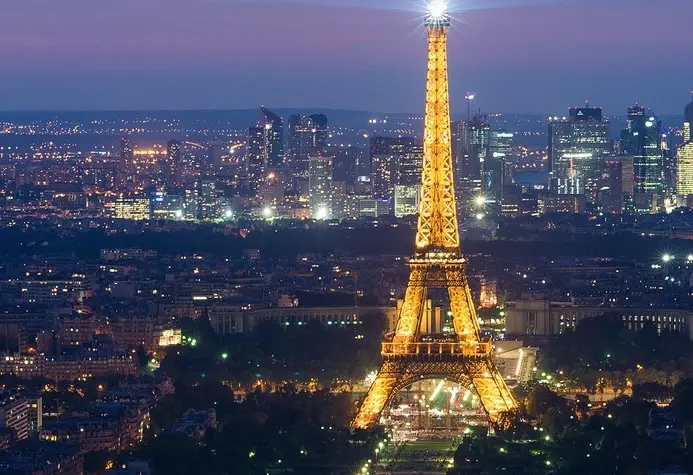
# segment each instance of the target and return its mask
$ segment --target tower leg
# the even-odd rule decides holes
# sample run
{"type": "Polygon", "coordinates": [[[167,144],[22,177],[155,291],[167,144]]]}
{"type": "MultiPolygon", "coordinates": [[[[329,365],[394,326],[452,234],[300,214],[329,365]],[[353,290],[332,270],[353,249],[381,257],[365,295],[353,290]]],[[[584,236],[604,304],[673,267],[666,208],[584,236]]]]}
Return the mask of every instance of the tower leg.
{"type": "Polygon", "coordinates": [[[469,290],[463,268],[460,265],[460,269],[451,269],[446,271],[446,277],[448,284],[448,291],[450,307],[452,313],[455,332],[458,337],[459,341],[466,342],[478,341],[479,336],[479,327],[475,309],[470,290],[469,290]]]}
{"type": "Polygon", "coordinates": [[[488,415],[489,419],[492,424],[501,424],[504,413],[516,409],[516,403],[504,380],[495,366],[489,354],[489,358],[480,363],[472,379],[476,391],[480,399],[481,403],[488,415]]]}
{"type": "Polygon", "coordinates": [[[411,271],[409,283],[406,290],[405,296],[398,320],[393,342],[400,343],[408,343],[414,341],[419,332],[423,308],[427,293],[424,283],[425,273],[423,269],[416,268],[411,271]]]}
{"type": "Polygon", "coordinates": [[[375,380],[369,389],[356,417],[352,423],[352,428],[367,429],[372,427],[378,423],[382,412],[392,396],[399,379],[397,375],[384,371],[385,363],[375,380]]]}

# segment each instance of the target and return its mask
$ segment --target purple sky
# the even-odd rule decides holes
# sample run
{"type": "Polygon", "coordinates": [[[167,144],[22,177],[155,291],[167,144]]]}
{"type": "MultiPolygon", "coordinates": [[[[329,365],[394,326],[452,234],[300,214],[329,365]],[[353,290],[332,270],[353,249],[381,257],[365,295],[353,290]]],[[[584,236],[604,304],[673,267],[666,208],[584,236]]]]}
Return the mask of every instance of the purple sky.
{"type": "MultiPolygon", "coordinates": [[[[423,109],[426,42],[416,3],[407,3],[408,11],[389,8],[409,0],[254,0],[3,0],[0,33],[0,109],[162,109],[278,107],[320,107],[417,112],[423,109]]],[[[607,108],[607,113],[620,113],[635,100],[662,113],[680,113],[693,83],[693,38],[690,27],[693,16],[693,0],[467,0],[459,8],[449,42],[450,79],[453,110],[462,111],[464,93],[470,89],[478,94],[478,105],[489,111],[563,113],[568,106],[587,100],[607,108]]]]}

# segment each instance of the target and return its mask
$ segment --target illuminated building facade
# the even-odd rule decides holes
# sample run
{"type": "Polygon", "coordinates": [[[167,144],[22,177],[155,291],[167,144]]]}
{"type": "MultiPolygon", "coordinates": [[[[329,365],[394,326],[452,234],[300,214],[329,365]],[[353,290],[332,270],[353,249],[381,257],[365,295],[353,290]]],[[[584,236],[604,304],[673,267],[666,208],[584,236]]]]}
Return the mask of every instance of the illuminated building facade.
{"type": "Polygon", "coordinates": [[[391,214],[391,202],[390,198],[360,198],[358,202],[358,218],[376,218],[382,216],[386,216],[391,214]]]}
{"type": "Polygon", "coordinates": [[[332,211],[332,157],[315,156],[310,158],[309,173],[309,205],[311,218],[316,219],[331,219],[332,211]]]}
{"type": "Polygon", "coordinates": [[[621,152],[626,155],[632,156],[634,165],[634,207],[636,212],[649,213],[658,209],[662,202],[665,189],[664,168],[661,139],[661,123],[652,112],[637,104],[628,108],[627,128],[621,132],[621,152]]]}
{"type": "Polygon", "coordinates": [[[186,185],[185,192],[185,206],[183,212],[183,216],[185,220],[195,220],[199,219],[202,198],[201,197],[201,184],[199,179],[196,180],[186,185]]]}
{"type": "Polygon", "coordinates": [[[686,196],[693,195],[693,142],[689,141],[678,148],[677,155],[676,180],[676,193],[680,196],[686,196]]]}
{"type": "Polygon", "coordinates": [[[379,423],[382,411],[388,406],[399,391],[422,379],[445,378],[474,389],[491,422],[500,427],[506,427],[511,423],[510,414],[517,406],[492,357],[493,341],[481,338],[476,310],[465,274],[466,260],[462,257],[456,211],[453,172],[453,163],[450,142],[451,135],[447,68],[447,35],[450,19],[445,6],[440,0],[434,0],[424,21],[428,32],[428,58],[421,193],[414,255],[409,262],[411,273],[394,332],[389,335],[381,345],[382,365],[367,393],[352,424],[353,428],[368,429],[379,423]],[[447,289],[454,329],[454,333],[439,338],[435,333],[422,340],[423,317],[431,287],[447,289]]]}
{"type": "Polygon", "coordinates": [[[265,158],[265,165],[267,170],[276,170],[281,167],[284,161],[284,131],[283,118],[262,106],[261,110],[263,118],[262,123],[265,158]]]}
{"type": "Polygon", "coordinates": [[[134,153],[132,144],[130,140],[121,137],[120,144],[120,168],[122,173],[127,174],[132,171],[133,165],[134,153]]]}
{"type": "Polygon", "coordinates": [[[170,194],[163,192],[155,192],[150,198],[151,217],[155,220],[179,220],[184,218],[185,200],[183,196],[170,194]]]}
{"type": "Polygon", "coordinates": [[[169,182],[174,183],[180,179],[180,169],[182,162],[181,158],[182,152],[181,143],[176,140],[167,141],[167,155],[166,166],[163,171],[165,176],[169,182]]]}
{"type": "Polygon", "coordinates": [[[610,152],[610,123],[602,118],[602,108],[586,107],[569,109],[569,117],[560,119],[556,117],[550,120],[548,128],[549,142],[549,155],[550,187],[552,191],[561,194],[586,194],[590,201],[595,201],[598,188],[600,174],[603,168],[606,158],[610,152]]]}
{"type": "Polygon", "coordinates": [[[328,131],[327,132],[328,120],[324,114],[315,114],[308,116],[296,114],[289,117],[288,146],[288,162],[295,169],[300,172],[308,172],[310,157],[316,156],[324,152],[327,145],[328,131]]]}
{"type": "Polygon", "coordinates": [[[393,198],[395,185],[405,185],[409,186],[421,184],[421,169],[423,157],[423,148],[420,140],[410,137],[393,138],[389,137],[371,137],[370,142],[371,185],[374,195],[379,198],[393,198]]]}
{"type": "Polygon", "coordinates": [[[394,215],[399,218],[406,216],[413,216],[418,212],[419,196],[419,185],[395,185],[394,198],[394,215]]]}
{"type": "Polygon", "coordinates": [[[0,396],[0,427],[8,428],[14,430],[17,440],[23,440],[28,438],[30,428],[28,410],[28,399],[21,394],[6,394],[0,396]]]}
{"type": "Polygon", "coordinates": [[[509,182],[506,171],[514,162],[514,133],[506,130],[491,130],[489,140],[489,152],[486,158],[485,165],[485,183],[484,188],[491,199],[495,199],[499,203],[502,199],[503,189],[509,182]]]}
{"type": "Polygon", "coordinates": [[[458,192],[468,191],[475,194],[485,188],[484,177],[487,157],[489,153],[490,137],[491,130],[485,116],[478,114],[468,121],[458,122],[452,122],[452,152],[457,176],[458,192]]]}
{"type": "Polygon", "coordinates": [[[265,130],[261,127],[249,127],[248,132],[246,151],[246,171],[249,187],[251,191],[256,191],[264,180],[266,171],[265,164],[265,130]]]}
{"type": "Polygon", "coordinates": [[[146,220],[150,219],[150,202],[148,198],[144,197],[131,198],[119,197],[115,202],[113,206],[113,215],[116,219],[137,220],[146,220]]]}

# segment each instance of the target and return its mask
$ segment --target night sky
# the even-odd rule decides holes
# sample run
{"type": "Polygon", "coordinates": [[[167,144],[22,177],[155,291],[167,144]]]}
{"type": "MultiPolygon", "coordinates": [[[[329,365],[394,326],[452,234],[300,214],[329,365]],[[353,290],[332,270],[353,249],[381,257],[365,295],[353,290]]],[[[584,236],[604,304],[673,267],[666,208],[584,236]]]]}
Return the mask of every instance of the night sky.
{"type": "MultiPolygon", "coordinates": [[[[324,107],[393,112],[423,111],[426,51],[425,35],[417,2],[385,0],[126,0],[2,0],[0,15],[0,109],[171,109],[281,107],[324,107]]],[[[469,0],[457,5],[449,42],[452,111],[462,112],[465,91],[477,92],[477,105],[489,111],[559,113],[588,99],[612,114],[620,114],[635,100],[662,113],[680,113],[693,85],[693,0],[469,0]]]]}

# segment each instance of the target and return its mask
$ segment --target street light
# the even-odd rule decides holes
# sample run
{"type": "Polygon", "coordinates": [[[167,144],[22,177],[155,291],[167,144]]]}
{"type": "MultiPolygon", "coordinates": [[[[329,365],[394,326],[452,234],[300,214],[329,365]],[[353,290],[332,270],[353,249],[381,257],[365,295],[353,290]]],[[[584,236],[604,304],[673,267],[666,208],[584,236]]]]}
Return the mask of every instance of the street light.
{"type": "Polygon", "coordinates": [[[674,258],[674,256],[668,253],[666,253],[662,255],[662,261],[666,263],[672,261],[674,258]]]}
{"type": "Polygon", "coordinates": [[[474,204],[479,207],[481,207],[485,205],[486,200],[484,195],[479,195],[474,198],[474,204]]]}

